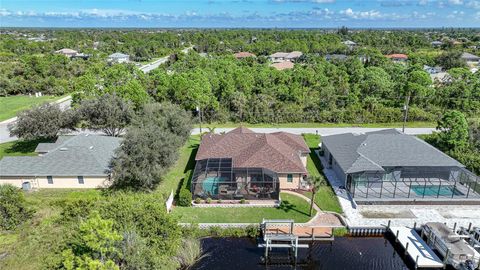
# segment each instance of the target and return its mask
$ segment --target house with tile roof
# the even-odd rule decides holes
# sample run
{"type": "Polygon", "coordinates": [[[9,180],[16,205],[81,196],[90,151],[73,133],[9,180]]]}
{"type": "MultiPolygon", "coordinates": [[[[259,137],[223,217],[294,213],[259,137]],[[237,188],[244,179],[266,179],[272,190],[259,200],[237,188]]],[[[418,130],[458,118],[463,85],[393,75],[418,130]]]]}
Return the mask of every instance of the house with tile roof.
{"type": "Polygon", "coordinates": [[[398,63],[404,63],[408,60],[408,56],[405,54],[390,54],[385,56],[393,61],[393,62],[398,63]]]}
{"type": "Polygon", "coordinates": [[[307,157],[310,151],[301,136],[285,132],[265,133],[256,133],[244,127],[239,127],[225,134],[208,134],[204,135],[195,158],[196,164],[191,189],[194,197],[230,200],[245,199],[254,200],[271,199],[278,200],[280,189],[300,189],[306,186],[305,178],[307,173],[306,167],[307,157]]]}
{"type": "Polygon", "coordinates": [[[256,57],[256,55],[252,53],[248,52],[238,52],[234,54],[234,57],[237,59],[242,59],[250,57],[256,57]]]}
{"type": "Polygon", "coordinates": [[[108,62],[111,63],[124,63],[129,62],[129,58],[130,56],[126,54],[115,52],[117,53],[110,54],[107,59],[108,62]]]}
{"type": "Polygon", "coordinates": [[[68,48],[65,48],[55,51],[55,53],[64,55],[64,56],[68,57],[72,57],[77,55],[78,53],[78,51],[71,49],[68,48]]]}
{"type": "Polygon", "coordinates": [[[109,185],[110,172],[110,163],[114,155],[115,149],[119,147],[121,139],[116,137],[112,137],[96,135],[81,134],[74,136],[59,136],[57,140],[53,143],[40,143],[35,151],[39,156],[7,156],[0,160],[0,184],[10,183],[18,187],[37,188],[91,188],[104,187],[109,185]]]}
{"type": "Polygon", "coordinates": [[[293,51],[288,53],[286,52],[277,52],[275,53],[270,55],[269,58],[273,63],[287,61],[293,62],[297,61],[303,54],[302,52],[298,51],[293,51]]]}
{"type": "Polygon", "coordinates": [[[373,202],[410,201],[437,201],[442,200],[455,201],[476,201],[480,204],[480,181],[479,177],[465,169],[464,165],[422,140],[414,136],[408,135],[394,129],[389,129],[361,134],[347,133],[322,137],[322,160],[324,167],[334,172],[336,177],[353,198],[357,201],[373,202]]]}

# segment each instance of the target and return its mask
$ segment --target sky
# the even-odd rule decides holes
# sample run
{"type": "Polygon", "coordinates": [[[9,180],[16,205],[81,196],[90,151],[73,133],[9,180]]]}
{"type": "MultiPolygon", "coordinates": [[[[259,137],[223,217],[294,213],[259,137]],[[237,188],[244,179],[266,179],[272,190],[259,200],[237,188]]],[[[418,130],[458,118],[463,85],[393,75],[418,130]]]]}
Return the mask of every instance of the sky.
{"type": "Polygon", "coordinates": [[[156,27],[161,28],[165,27],[188,28],[192,27],[241,28],[331,28],[343,26],[354,28],[413,28],[436,27],[480,27],[480,0],[336,0],[140,0],[6,0],[0,0],[0,27],[156,27]]]}

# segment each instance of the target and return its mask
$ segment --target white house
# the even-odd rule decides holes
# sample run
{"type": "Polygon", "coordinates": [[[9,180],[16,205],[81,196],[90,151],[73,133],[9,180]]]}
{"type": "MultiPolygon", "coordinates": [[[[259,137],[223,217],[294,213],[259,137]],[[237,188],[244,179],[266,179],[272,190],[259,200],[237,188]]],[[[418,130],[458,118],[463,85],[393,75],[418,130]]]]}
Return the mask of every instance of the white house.
{"type": "Polygon", "coordinates": [[[114,53],[110,55],[109,54],[108,59],[107,57],[108,62],[115,63],[122,63],[129,62],[129,55],[121,53],[114,53]]]}

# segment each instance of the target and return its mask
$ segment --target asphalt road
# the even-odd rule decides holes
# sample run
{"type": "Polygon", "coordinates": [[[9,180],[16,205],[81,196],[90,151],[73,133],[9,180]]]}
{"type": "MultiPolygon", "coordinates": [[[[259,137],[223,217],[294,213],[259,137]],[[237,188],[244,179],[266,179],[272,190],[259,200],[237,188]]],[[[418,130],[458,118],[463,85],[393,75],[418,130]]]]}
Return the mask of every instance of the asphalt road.
{"type": "MultiPolygon", "coordinates": [[[[161,64],[163,64],[167,62],[170,56],[171,55],[168,55],[145,65],[138,68],[145,73],[147,73],[154,69],[158,68],[161,64]]],[[[181,51],[184,53],[188,53],[193,47],[188,47],[184,49],[181,51]]]]}

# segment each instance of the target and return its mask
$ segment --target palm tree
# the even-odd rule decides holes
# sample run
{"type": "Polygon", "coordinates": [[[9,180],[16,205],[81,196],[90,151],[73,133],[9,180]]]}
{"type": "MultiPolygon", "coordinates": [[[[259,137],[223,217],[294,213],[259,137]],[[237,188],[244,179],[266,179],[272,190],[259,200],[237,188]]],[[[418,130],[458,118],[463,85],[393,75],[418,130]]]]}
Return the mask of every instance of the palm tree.
{"type": "Polygon", "coordinates": [[[309,183],[310,181],[312,195],[310,205],[310,216],[312,216],[313,212],[313,206],[315,199],[316,194],[320,187],[324,185],[325,181],[323,175],[316,175],[314,176],[310,176],[309,179],[309,183]]]}

